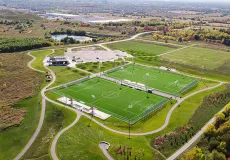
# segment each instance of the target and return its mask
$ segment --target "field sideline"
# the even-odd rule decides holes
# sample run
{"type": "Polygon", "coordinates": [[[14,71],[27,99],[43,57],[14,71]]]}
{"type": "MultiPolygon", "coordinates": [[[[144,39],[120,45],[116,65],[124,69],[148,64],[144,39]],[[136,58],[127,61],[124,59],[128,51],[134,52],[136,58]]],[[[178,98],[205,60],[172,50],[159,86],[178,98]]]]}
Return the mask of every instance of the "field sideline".
{"type": "Polygon", "coordinates": [[[149,98],[147,98],[147,92],[141,91],[136,90],[128,87],[122,86],[119,84],[106,80],[97,78],[93,78],[82,82],[78,84],[72,85],[66,88],[56,89],[54,92],[59,95],[65,96],[69,98],[72,98],[77,101],[85,104],[88,106],[97,108],[99,110],[109,114],[126,122],[135,123],[146,115],[169,101],[168,99],[154,94],[149,94],[149,98]],[[94,95],[96,99],[92,100],[92,95],[94,95]]]}
{"type": "Polygon", "coordinates": [[[146,67],[139,65],[135,64],[137,65],[130,65],[119,70],[109,72],[105,75],[110,77],[115,78],[122,80],[129,80],[133,82],[137,82],[146,85],[151,88],[158,90],[162,92],[171,94],[172,95],[177,96],[179,95],[191,87],[199,82],[194,78],[179,74],[168,71],[160,70],[150,67],[146,67]],[[148,76],[145,75],[148,74],[148,76]]]}

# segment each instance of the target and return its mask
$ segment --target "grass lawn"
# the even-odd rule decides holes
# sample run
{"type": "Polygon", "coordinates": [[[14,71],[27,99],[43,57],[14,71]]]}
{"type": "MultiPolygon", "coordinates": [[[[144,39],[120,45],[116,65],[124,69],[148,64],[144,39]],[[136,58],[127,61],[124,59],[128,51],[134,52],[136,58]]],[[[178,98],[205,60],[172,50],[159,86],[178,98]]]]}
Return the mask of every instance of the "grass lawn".
{"type": "Polygon", "coordinates": [[[32,67],[39,70],[46,71],[46,70],[43,65],[43,61],[47,54],[49,54],[53,52],[50,50],[40,50],[38,51],[31,52],[31,56],[32,55],[36,57],[36,60],[32,63],[32,67]]]}
{"type": "MultiPolygon", "coordinates": [[[[182,126],[186,125],[189,121],[192,116],[198,108],[203,101],[203,99],[204,97],[214,93],[218,93],[226,89],[226,87],[227,86],[223,85],[219,87],[214,89],[197,94],[189,98],[183,102],[182,103],[173,113],[170,119],[169,125],[163,130],[157,133],[152,135],[148,135],[150,141],[154,138],[161,135],[167,134],[171,132],[175,129],[182,126]]],[[[170,156],[175,150],[176,149],[171,149],[165,150],[165,156],[170,156]]]]}
{"type": "Polygon", "coordinates": [[[126,41],[128,42],[115,43],[111,44],[107,44],[106,46],[114,50],[120,50],[125,51],[131,54],[134,53],[135,53],[135,56],[152,56],[161,54],[175,49],[176,48],[172,48],[165,46],[164,46],[148,43],[133,41],[126,41]]]}
{"type": "Polygon", "coordinates": [[[55,49],[55,51],[52,56],[64,56],[64,51],[65,53],[66,48],[58,48],[60,49],[55,49]]]}
{"type": "Polygon", "coordinates": [[[198,82],[195,78],[187,77],[182,75],[176,74],[172,72],[160,70],[152,68],[145,67],[140,65],[130,65],[122,69],[116,71],[110,72],[105,75],[123,80],[130,80],[130,81],[144,84],[154,89],[167,93],[174,95],[179,95],[188,89],[190,85],[194,85],[198,82]],[[148,73],[149,74],[148,79],[146,75],[146,74],[148,73]]]}
{"type": "Polygon", "coordinates": [[[60,130],[64,127],[68,126],[69,124],[73,122],[76,117],[76,115],[74,112],[67,109],[66,108],[62,109],[62,107],[55,105],[51,103],[47,102],[47,106],[46,110],[44,123],[41,131],[35,141],[29,149],[22,158],[23,159],[30,159],[45,160],[49,160],[51,159],[49,153],[50,147],[52,140],[59,130],[60,130]]]}
{"type": "MultiPolygon", "coordinates": [[[[76,64],[76,67],[89,72],[96,73],[100,72],[99,63],[100,62],[90,62],[88,63],[76,64]]],[[[109,62],[102,62],[101,67],[101,71],[105,71],[110,69],[124,64],[122,61],[123,60],[117,60],[119,61],[109,62]]]]}
{"type": "MultiPolygon", "coordinates": [[[[141,157],[142,160],[148,160],[152,159],[152,149],[148,140],[144,137],[133,137],[129,140],[127,136],[120,135],[110,132],[99,126],[93,122],[91,123],[91,127],[88,127],[89,119],[82,117],[78,123],[73,127],[69,130],[64,133],[60,138],[57,143],[57,153],[59,158],[63,160],[78,159],[101,160],[106,160],[102,152],[98,146],[101,141],[105,141],[110,142],[111,146],[109,150],[110,154],[114,157],[116,157],[116,153],[115,150],[121,146],[123,147],[126,146],[132,147],[132,158],[133,160],[135,155],[138,151],[142,152],[144,149],[144,157],[141,157]]],[[[118,156],[117,160],[118,159],[124,159],[124,156],[118,156]]]]}
{"type": "Polygon", "coordinates": [[[107,80],[95,78],[92,79],[88,80],[81,83],[73,85],[68,87],[55,90],[55,93],[62,95],[66,95],[67,97],[72,98],[79,102],[85,103],[87,105],[93,107],[94,105],[97,109],[109,114],[124,121],[134,123],[147,114],[156,109],[169,100],[154,94],[149,94],[149,98],[147,98],[146,92],[142,91],[138,91],[107,80]],[[93,95],[96,97],[93,103],[91,95],[93,95]]]}
{"type": "MultiPolygon", "coordinates": [[[[169,125],[162,131],[152,135],[136,137],[132,135],[130,143],[126,136],[118,135],[105,130],[97,125],[96,126],[93,122],[91,127],[86,127],[89,121],[84,118],[79,121],[79,123],[72,128],[61,136],[58,142],[57,149],[58,154],[61,159],[67,159],[83,157],[87,155],[87,159],[103,159],[101,152],[97,146],[100,141],[106,141],[110,143],[111,147],[109,151],[112,156],[116,157],[114,150],[121,145],[128,145],[133,147],[135,146],[138,150],[139,146],[145,150],[145,154],[150,156],[142,158],[145,159],[156,159],[156,157],[153,158],[150,152],[152,152],[151,148],[148,148],[152,139],[157,136],[166,134],[178,127],[185,125],[189,120],[201,103],[204,97],[213,93],[217,93],[223,91],[227,87],[223,85],[215,89],[208,91],[203,92],[192,97],[188,99],[184,102],[173,112],[169,125]],[[76,150],[82,150],[76,154],[76,150]],[[109,136],[112,135],[112,137],[109,136]]],[[[165,153],[169,156],[172,152],[172,149],[165,153]]]]}
{"type": "MultiPolygon", "coordinates": [[[[173,104],[169,103],[165,104],[167,105],[163,107],[162,110],[156,112],[150,115],[139,121],[133,125],[132,124],[131,131],[134,132],[145,132],[150,131],[156,129],[160,127],[164,124],[165,120],[167,114],[171,108],[175,103],[175,101],[171,101],[173,102],[173,104]]],[[[123,121],[113,117],[111,117],[104,121],[99,119],[97,119],[97,120],[109,127],[120,131],[124,131],[128,132],[128,128],[129,128],[126,122],[123,121]]],[[[218,84],[215,82],[209,81],[205,81],[205,85],[203,82],[199,82],[195,87],[190,90],[189,90],[182,95],[183,96],[188,95],[198,90],[200,90],[206,88],[206,86],[210,87],[218,84]]],[[[56,101],[59,97],[58,95],[51,92],[50,91],[47,95],[47,96],[56,101]]]]}
{"type": "Polygon", "coordinates": [[[79,70],[64,66],[49,66],[50,69],[55,73],[56,77],[56,81],[51,86],[51,87],[61,85],[61,84],[69,82],[83,77],[89,75],[85,72],[79,71],[79,70]]]}
{"type": "MultiPolygon", "coordinates": [[[[160,128],[164,123],[167,115],[172,106],[177,102],[173,101],[171,102],[174,104],[168,103],[166,104],[162,110],[156,112],[151,114],[145,118],[132,125],[131,130],[133,132],[137,132],[135,133],[142,132],[147,132],[156,129],[160,128]]],[[[97,120],[109,127],[115,129],[115,130],[124,131],[128,132],[129,126],[124,122],[118,119],[111,117],[105,121],[98,119],[97,120]]],[[[207,86],[210,87],[218,84],[216,83],[218,82],[206,81],[205,80],[205,84],[202,82],[200,82],[195,86],[183,94],[182,96],[185,96],[190,94],[196,91],[206,88],[207,86]]],[[[53,97],[53,99],[57,99],[59,97],[53,97]]]]}
{"type": "Polygon", "coordinates": [[[225,62],[230,61],[230,53],[222,51],[209,49],[205,48],[199,48],[191,47],[193,48],[188,48],[169,54],[162,57],[163,60],[166,60],[170,62],[178,63],[186,65],[195,66],[199,68],[204,68],[210,70],[214,70],[216,69],[225,63],[225,62]]]}
{"type": "MultiPolygon", "coordinates": [[[[0,132],[0,159],[4,160],[5,159],[12,159],[16,157],[17,155],[23,148],[27,143],[35,131],[36,130],[40,115],[41,105],[41,98],[40,93],[38,90],[36,94],[32,98],[28,98],[26,99],[21,101],[14,105],[15,108],[23,108],[27,109],[27,113],[25,118],[22,123],[18,126],[9,128],[6,130],[0,132]]],[[[44,87],[44,85],[43,84],[40,88],[44,87]]]]}

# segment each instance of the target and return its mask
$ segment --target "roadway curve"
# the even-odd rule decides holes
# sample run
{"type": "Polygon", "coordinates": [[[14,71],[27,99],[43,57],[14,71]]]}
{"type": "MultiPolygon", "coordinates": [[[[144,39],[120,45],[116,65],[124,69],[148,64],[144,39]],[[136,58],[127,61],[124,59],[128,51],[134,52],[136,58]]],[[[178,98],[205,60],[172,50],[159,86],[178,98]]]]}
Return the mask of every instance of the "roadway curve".
{"type": "MultiPolygon", "coordinates": [[[[47,97],[46,96],[46,100],[57,105],[59,105],[69,109],[77,113],[78,115],[77,119],[70,125],[59,132],[59,134],[55,136],[53,143],[52,141],[51,151],[51,155],[54,160],[58,160],[58,158],[56,152],[56,145],[59,138],[62,134],[76,124],[80,118],[80,116],[84,116],[90,119],[92,117],[84,113],[72,108],[57,102],[52,100],[47,97]]],[[[223,82],[222,82],[217,85],[212,87],[206,88],[202,90],[195,92],[179,100],[179,102],[172,107],[168,113],[164,124],[163,126],[155,130],[149,132],[139,133],[131,133],[131,135],[136,136],[142,136],[151,134],[156,133],[160,131],[161,131],[166,128],[169,123],[171,115],[178,105],[188,98],[195,95],[196,94],[209,90],[216,88],[225,83],[223,82]]],[[[100,122],[95,119],[92,119],[92,121],[104,128],[110,131],[119,134],[126,135],[130,134],[127,132],[123,132],[112,129],[100,122]]]]}
{"type": "MultiPolygon", "coordinates": [[[[19,160],[26,152],[30,147],[37,137],[40,132],[41,129],[44,121],[46,107],[45,92],[48,87],[54,83],[56,79],[55,74],[54,77],[52,81],[46,86],[42,89],[41,93],[42,97],[42,106],[41,113],[38,125],[36,130],[33,135],[29,141],[20,153],[16,156],[14,160],[19,160]]],[[[32,67],[31,65],[36,59],[36,57],[32,56],[29,51],[28,55],[32,57],[33,59],[29,62],[28,62],[27,66],[31,69],[38,72],[42,73],[46,73],[43,71],[39,70],[32,67]]],[[[51,54],[55,52],[54,51],[53,49],[51,54]]],[[[49,71],[51,70],[46,67],[44,68],[48,69],[49,71]]],[[[49,55],[48,53],[47,57],[49,55]]]]}
{"type": "MultiPolygon", "coordinates": [[[[226,82],[220,82],[218,85],[200,90],[193,93],[181,99],[178,99],[178,103],[173,106],[168,113],[164,124],[159,128],[155,130],[149,132],[139,133],[131,133],[132,136],[140,136],[152,134],[159,132],[166,128],[169,123],[170,119],[171,116],[174,110],[185,100],[199,93],[216,88],[220,86],[226,82]]],[[[62,134],[76,124],[80,118],[80,116],[84,116],[88,118],[92,118],[90,116],[86,114],[76,110],[72,108],[62,104],[54,101],[46,97],[46,100],[57,105],[59,105],[67,108],[71,110],[76,112],[78,115],[77,119],[70,125],[59,132],[59,134],[55,136],[54,140],[51,147],[51,155],[54,160],[58,160],[58,156],[56,154],[56,145],[59,138],[62,134]]],[[[91,120],[95,122],[95,123],[108,130],[115,133],[124,135],[128,135],[130,133],[126,132],[123,132],[115,130],[94,119],[91,120]]],[[[147,33],[152,33],[150,32],[144,32],[146,33],[142,33],[125,40],[109,42],[105,43],[98,44],[79,47],[75,47],[73,48],[77,48],[88,47],[98,45],[108,44],[126,41],[132,40],[141,35],[147,33]]]]}
{"type": "MultiPolygon", "coordinates": [[[[41,93],[43,98],[42,101],[42,110],[40,119],[38,127],[36,131],[26,146],[23,150],[15,159],[17,160],[22,157],[22,156],[28,149],[32,144],[35,139],[39,133],[41,129],[43,123],[45,112],[45,102],[46,100],[50,102],[64,107],[73,111],[77,113],[77,117],[74,122],[59,132],[55,137],[52,143],[51,148],[51,155],[54,160],[58,160],[58,158],[56,154],[56,145],[59,138],[62,134],[76,124],[82,115],[88,118],[92,118],[90,116],[86,114],[76,110],[72,108],[54,101],[45,96],[45,92],[49,86],[53,84],[55,82],[56,78],[56,77],[53,71],[48,68],[49,67],[43,66],[48,70],[49,70],[52,75],[53,79],[51,83],[44,88],[42,89],[41,93]]],[[[218,85],[200,90],[193,93],[183,98],[178,100],[178,103],[173,106],[168,113],[165,122],[163,126],[155,130],[149,132],[139,133],[131,133],[131,135],[136,136],[140,136],[147,135],[159,132],[166,128],[169,123],[170,119],[171,116],[173,112],[183,101],[196,94],[212,89],[216,88],[225,83],[221,81],[218,85]]],[[[127,135],[130,133],[126,132],[123,132],[112,129],[106,126],[100,122],[94,119],[93,120],[94,122],[104,128],[112,132],[119,134],[127,135]]],[[[141,35],[148,33],[153,33],[151,32],[143,32],[145,33],[140,33],[128,39],[124,40],[109,42],[104,43],[100,43],[99,45],[115,43],[132,40],[141,35]]],[[[45,71],[40,71],[33,68],[31,65],[35,59],[36,58],[32,56],[33,58],[32,62],[28,63],[28,67],[36,71],[43,72],[45,71]]],[[[88,47],[97,45],[99,44],[94,44],[96,45],[91,45],[79,47],[75,47],[73,48],[77,48],[88,47]]],[[[29,53],[27,54],[31,56],[29,53]]]]}

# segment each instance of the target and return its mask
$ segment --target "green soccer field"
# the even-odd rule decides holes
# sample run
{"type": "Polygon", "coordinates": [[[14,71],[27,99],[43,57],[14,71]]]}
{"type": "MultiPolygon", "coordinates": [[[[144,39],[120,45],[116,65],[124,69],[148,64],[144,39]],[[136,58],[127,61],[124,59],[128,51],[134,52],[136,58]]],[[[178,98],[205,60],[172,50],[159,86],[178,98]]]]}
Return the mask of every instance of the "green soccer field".
{"type": "Polygon", "coordinates": [[[79,102],[84,102],[88,106],[97,108],[99,110],[111,115],[124,121],[134,123],[136,122],[146,115],[169,101],[168,99],[154,94],[149,94],[149,98],[147,98],[147,92],[141,91],[124,86],[114,82],[102,79],[93,78],[74,85],[69,86],[66,88],[56,89],[54,92],[57,94],[65,96],[69,98],[73,98],[75,100],[79,102]],[[93,103],[92,99],[92,95],[96,96],[93,103]]]}
{"type": "Polygon", "coordinates": [[[105,75],[107,76],[122,80],[129,80],[133,82],[141,83],[148,86],[149,87],[160,91],[166,93],[176,96],[180,95],[182,93],[188,89],[192,86],[198,83],[198,82],[199,81],[194,78],[174,73],[169,71],[165,71],[139,65],[129,65],[113,72],[109,72],[105,75]],[[146,75],[146,74],[148,73],[149,74],[148,79],[146,75]]]}

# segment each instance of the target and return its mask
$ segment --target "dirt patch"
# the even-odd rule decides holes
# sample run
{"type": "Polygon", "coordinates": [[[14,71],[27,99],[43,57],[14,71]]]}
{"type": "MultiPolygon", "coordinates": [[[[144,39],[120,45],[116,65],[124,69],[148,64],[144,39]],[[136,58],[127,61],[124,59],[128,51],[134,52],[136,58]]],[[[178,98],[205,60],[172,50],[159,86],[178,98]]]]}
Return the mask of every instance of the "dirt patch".
{"type": "Polygon", "coordinates": [[[1,54],[0,59],[0,130],[5,129],[12,126],[19,125],[23,120],[27,112],[26,109],[19,107],[21,108],[14,108],[13,105],[20,101],[20,100],[31,97],[34,95],[39,86],[39,82],[41,81],[41,77],[38,74],[31,70],[26,66],[28,62],[29,60],[30,62],[30,57],[24,54],[1,54]]]}

